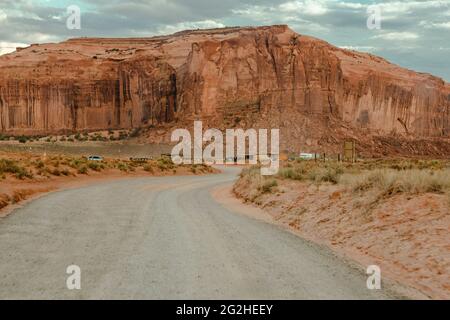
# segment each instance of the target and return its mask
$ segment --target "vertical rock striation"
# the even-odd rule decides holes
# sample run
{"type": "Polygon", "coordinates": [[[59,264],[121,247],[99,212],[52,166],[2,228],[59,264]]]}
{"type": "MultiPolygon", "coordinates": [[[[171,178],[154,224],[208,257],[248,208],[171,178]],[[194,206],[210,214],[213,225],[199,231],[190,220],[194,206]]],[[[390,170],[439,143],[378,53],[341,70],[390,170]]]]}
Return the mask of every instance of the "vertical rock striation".
{"type": "Polygon", "coordinates": [[[356,130],[367,130],[381,134],[397,133],[425,137],[450,137],[450,85],[437,77],[404,69],[373,55],[341,49],[315,38],[299,35],[283,25],[254,28],[231,28],[180,32],[170,36],[120,39],[87,38],[73,39],[57,44],[35,45],[0,57],[0,131],[13,134],[41,134],[113,128],[132,128],[150,124],[172,123],[200,118],[214,125],[279,126],[290,132],[300,141],[305,142],[316,132],[327,132],[332,124],[341,123],[356,130]]]}

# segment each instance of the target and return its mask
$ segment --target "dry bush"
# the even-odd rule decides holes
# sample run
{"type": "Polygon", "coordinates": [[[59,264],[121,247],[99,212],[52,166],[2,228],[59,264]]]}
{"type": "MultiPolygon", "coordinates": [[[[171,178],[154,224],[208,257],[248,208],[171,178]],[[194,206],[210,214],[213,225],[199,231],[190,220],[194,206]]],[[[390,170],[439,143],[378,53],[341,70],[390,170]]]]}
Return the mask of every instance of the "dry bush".
{"type": "Polygon", "coordinates": [[[171,159],[171,158],[163,156],[163,157],[158,158],[156,161],[158,169],[162,171],[173,169],[175,165],[174,164],[171,159]]]}
{"type": "Polygon", "coordinates": [[[88,161],[88,168],[95,171],[101,171],[101,170],[105,169],[105,165],[103,163],[99,162],[94,162],[90,161],[89,163],[88,161]]]}
{"type": "Polygon", "coordinates": [[[88,172],[88,167],[85,165],[81,165],[77,170],[78,173],[81,174],[87,174],[88,172]]]}
{"type": "Polygon", "coordinates": [[[390,195],[400,193],[416,194],[429,192],[440,193],[446,192],[450,190],[450,169],[436,170],[428,170],[410,169],[406,170],[384,169],[377,169],[364,172],[358,175],[352,174],[345,174],[340,177],[339,182],[350,186],[353,191],[363,191],[371,189],[375,189],[380,190],[383,195],[390,195]]]}
{"type": "Polygon", "coordinates": [[[11,200],[9,196],[6,194],[0,194],[0,209],[1,209],[9,205],[11,200]]]}
{"type": "Polygon", "coordinates": [[[247,200],[253,201],[262,194],[272,192],[274,187],[275,187],[279,184],[276,179],[270,176],[262,176],[260,170],[260,166],[254,166],[247,168],[243,169],[240,176],[240,181],[245,187],[249,192],[248,197],[247,195],[247,200]]]}
{"type": "Polygon", "coordinates": [[[277,180],[273,179],[265,179],[262,184],[259,188],[258,190],[263,193],[271,193],[273,188],[277,186],[278,186],[277,180]]]}
{"type": "Polygon", "coordinates": [[[0,175],[2,175],[5,173],[9,173],[14,174],[16,178],[20,179],[27,178],[33,178],[33,174],[19,163],[18,161],[14,160],[4,159],[0,159],[0,175]]]}
{"type": "Polygon", "coordinates": [[[145,172],[146,171],[150,173],[153,174],[154,174],[154,169],[152,165],[150,164],[144,164],[143,168],[145,172]]]}
{"type": "Polygon", "coordinates": [[[134,172],[136,170],[134,166],[130,163],[125,161],[121,161],[116,164],[117,169],[118,169],[123,172],[134,172]]]}
{"type": "Polygon", "coordinates": [[[303,161],[299,160],[292,163],[288,163],[286,167],[280,168],[277,177],[288,179],[303,181],[312,181],[318,183],[325,182],[329,182],[335,184],[338,182],[340,175],[344,173],[345,169],[341,163],[335,162],[327,162],[303,161]]]}

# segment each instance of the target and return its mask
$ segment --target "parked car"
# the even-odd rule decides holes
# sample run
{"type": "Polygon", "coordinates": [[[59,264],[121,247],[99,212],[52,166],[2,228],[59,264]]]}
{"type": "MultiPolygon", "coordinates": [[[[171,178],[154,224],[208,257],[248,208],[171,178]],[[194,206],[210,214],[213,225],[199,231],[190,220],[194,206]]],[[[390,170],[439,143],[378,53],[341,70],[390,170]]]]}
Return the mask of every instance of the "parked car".
{"type": "Polygon", "coordinates": [[[310,160],[315,158],[315,154],[309,153],[300,153],[299,158],[300,156],[300,159],[306,160],[310,160]]]}
{"type": "Polygon", "coordinates": [[[92,161],[102,161],[103,159],[103,157],[95,155],[90,155],[92,156],[87,157],[87,160],[92,161]]]}

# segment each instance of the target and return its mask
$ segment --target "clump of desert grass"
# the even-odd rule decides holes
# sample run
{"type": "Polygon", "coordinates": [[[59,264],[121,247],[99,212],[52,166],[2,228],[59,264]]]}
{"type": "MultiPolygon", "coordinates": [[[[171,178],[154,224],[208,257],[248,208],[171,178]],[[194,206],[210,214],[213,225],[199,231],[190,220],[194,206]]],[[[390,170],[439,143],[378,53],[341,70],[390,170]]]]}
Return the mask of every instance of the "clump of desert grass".
{"type": "Polygon", "coordinates": [[[448,193],[450,198],[450,165],[449,161],[437,160],[380,159],[382,160],[374,160],[362,161],[355,163],[346,163],[335,161],[314,161],[300,160],[290,161],[284,164],[275,176],[265,177],[260,175],[260,166],[254,166],[244,169],[241,174],[240,183],[248,187],[249,200],[253,201],[262,194],[272,192],[277,188],[279,180],[294,180],[318,185],[325,184],[335,184],[346,186],[353,192],[375,191],[381,197],[404,193],[412,195],[426,193],[448,193]]]}
{"type": "Polygon", "coordinates": [[[276,178],[295,180],[307,182],[321,183],[342,184],[349,186],[354,191],[364,191],[372,189],[377,189],[388,195],[399,193],[417,194],[430,192],[437,193],[444,193],[450,191],[450,163],[440,160],[411,160],[397,159],[391,160],[382,159],[384,160],[363,161],[353,164],[334,161],[320,162],[299,160],[288,162],[284,167],[280,168],[276,178]]]}
{"type": "Polygon", "coordinates": [[[243,169],[240,175],[240,183],[246,186],[246,190],[250,190],[246,200],[254,202],[260,195],[267,193],[271,193],[275,191],[278,184],[277,180],[272,176],[265,176],[261,175],[261,170],[260,166],[256,165],[243,169]]]}
{"type": "Polygon", "coordinates": [[[311,161],[296,161],[292,163],[288,163],[285,167],[280,168],[278,173],[276,177],[301,181],[309,181],[317,183],[328,182],[333,184],[337,184],[339,180],[340,175],[344,174],[345,168],[341,163],[337,162],[319,162],[319,163],[311,161]]]}
{"type": "Polygon", "coordinates": [[[4,175],[5,173],[9,173],[14,175],[17,179],[32,178],[33,176],[32,172],[26,169],[25,167],[21,165],[19,161],[15,160],[5,159],[0,159],[0,175],[4,175]]]}
{"type": "Polygon", "coordinates": [[[383,195],[387,196],[402,193],[410,194],[433,193],[444,193],[450,191],[450,169],[447,168],[438,170],[422,169],[408,169],[404,170],[388,169],[377,169],[365,171],[358,174],[343,174],[340,178],[338,182],[349,186],[354,192],[372,190],[378,190],[383,195]]]}

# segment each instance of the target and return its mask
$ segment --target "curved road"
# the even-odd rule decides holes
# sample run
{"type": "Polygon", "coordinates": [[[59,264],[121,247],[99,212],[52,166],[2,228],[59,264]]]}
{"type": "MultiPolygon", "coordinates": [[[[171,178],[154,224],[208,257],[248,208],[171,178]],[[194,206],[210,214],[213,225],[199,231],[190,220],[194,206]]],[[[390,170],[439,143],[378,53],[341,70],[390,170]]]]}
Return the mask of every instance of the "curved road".
{"type": "Polygon", "coordinates": [[[219,185],[232,182],[236,177],[237,169],[226,169],[223,174],[203,176],[140,178],[103,183],[82,188],[55,192],[31,202],[0,221],[0,299],[38,298],[43,299],[61,298],[68,299],[158,299],[162,298],[179,299],[368,299],[390,298],[387,292],[366,290],[366,276],[337,258],[327,250],[303,240],[279,227],[233,212],[217,203],[210,194],[211,189],[219,185]],[[81,290],[67,290],[66,285],[66,267],[73,264],[81,267],[81,290]]]}

